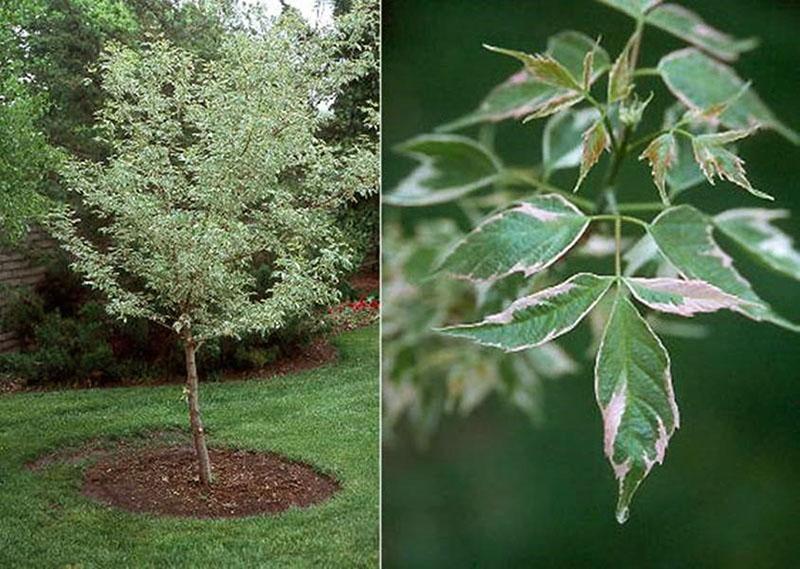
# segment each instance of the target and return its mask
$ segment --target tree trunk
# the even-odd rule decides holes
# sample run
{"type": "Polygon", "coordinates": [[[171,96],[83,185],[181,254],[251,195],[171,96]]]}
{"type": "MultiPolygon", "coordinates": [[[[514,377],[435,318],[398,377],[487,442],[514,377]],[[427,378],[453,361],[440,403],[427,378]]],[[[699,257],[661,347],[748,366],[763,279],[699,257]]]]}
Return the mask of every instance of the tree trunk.
{"type": "Polygon", "coordinates": [[[198,378],[196,362],[196,343],[190,334],[184,337],[185,357],[187,376],[186,386],[190,420],[194,445],[198,462],[200,482],[207,487],[211,482],[211,468],[204,430],[199,408],[198,397],[198,378]]]}

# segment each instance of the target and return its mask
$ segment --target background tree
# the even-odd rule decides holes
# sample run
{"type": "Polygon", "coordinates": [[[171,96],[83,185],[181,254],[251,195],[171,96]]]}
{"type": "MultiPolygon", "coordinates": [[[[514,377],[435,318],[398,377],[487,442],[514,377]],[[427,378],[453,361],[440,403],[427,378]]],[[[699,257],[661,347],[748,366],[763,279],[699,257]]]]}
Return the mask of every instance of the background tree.
{"type": "Polygon", "coordinates": [[[325,34],[313,34],[296,14],[289,12],[266,24],[261,34],[234,33],[223,41],[217,60],[205,63],[191,53],[162,40],[148,44],[140,51],[115,44],[101,62],[105,103],[99,115],[104,141],[112,151],[106,163],[72,159],[64,168],[65,183],[100,224],[99,239],[86,238],[77,212],[66,207],[51,217],[52,230],[75,259],[74,268],[108,297],[108,311],[119,318],[144,317],[173,330],[183,341],[187,374],[186,391],[201,483],[211,482],[211,471],[198,402],[197,350],[209,339],[279,328],[289,319],[335,299],[338,276],[351,265],[349,251],[336,224],[336,211],[371,184],[377,168],[374,151],[328,142],[316,134],[328,116],[320,108],[345,83],[369,71],[375,63],[369,57],[341,58],[341,50],[369,20],[360,5],[325,34]],[[265,295],[257,295],[253,264],[269,263],[271,285],[265,295]]]}
{"type": "Polygon", "coordinates": [[[30,60],[29,45],[29,35],[20,24],[40,11],[34,1],[0,5],[0,19],[4,24],[0,29],[0,57],[4,63],[0,70],[0,242],[15,241],[24,234],[26,221],[46,210],[46,200],[39,192],[47,173],[48,166],[56,160],[56,153],[49,145],[44,134],[39,127],[38,120],[47,110],[47,99],[43,94],[37,93],[32,84],[33,78],[26,69],[30,60]]]}
{"type": "Polygon", "coordinates": [[[56,147],[88,159],[101,160],[109,151],[97,137],[93,118],[103,103],[104,95],[95,74],[95,67],[104,45],[111,40],[134,46],[147,37],[163,37],[205,59],[214,57],[227,30],[236,26],[231,0],[202,0],[180,3],[164,0],[23,0],[0,4],[0,55],[4,64],[0,72],[0,225],[3,241],[17,241],[25,232],[28,223],[39,218],[49,208],[49,199],[63,197],[57,178],[51,174],[57,169],[60,152],[54,151],[56,147]]]}

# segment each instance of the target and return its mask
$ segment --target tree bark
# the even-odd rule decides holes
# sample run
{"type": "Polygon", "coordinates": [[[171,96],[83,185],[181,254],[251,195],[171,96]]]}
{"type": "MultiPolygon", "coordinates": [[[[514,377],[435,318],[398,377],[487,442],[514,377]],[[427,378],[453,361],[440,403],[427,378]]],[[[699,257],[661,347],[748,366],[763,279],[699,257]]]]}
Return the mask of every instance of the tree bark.
{"type": "Polygon", "coordinates": [[[196,362],[196,354],[197,346],[191,334],[184,337],[185,358],[187,375],[186,386],[190,420],[194,446],[198,462],[200,482],[207,487],[211,482],[211,467],[199,405],[198,390],[198,378],[196,362]]]}

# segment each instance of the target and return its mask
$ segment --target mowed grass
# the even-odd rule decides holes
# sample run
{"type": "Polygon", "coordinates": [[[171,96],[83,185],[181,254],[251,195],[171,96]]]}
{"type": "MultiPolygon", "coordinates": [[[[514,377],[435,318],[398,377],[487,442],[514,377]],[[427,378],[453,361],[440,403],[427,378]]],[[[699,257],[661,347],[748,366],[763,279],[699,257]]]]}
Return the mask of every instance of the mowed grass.
{"type": "Polygon", "coordinates": [[[96,504],[81,495],[82,465],[57,464],[37,473],[27,469],[24,464],[46,453],[101,437],[124,438],[167,428],[185,428],[188,420],[180,386],[30,393],[0,397],[0,568],[208,567],[374,567],[378,564],[379,444],[378,342],[376,325],[336,337],[341,356],[335,363],[302,373],[261,381],[201,384],[201,402],[211,445],[276,451],[311,464],[337,477],[343,488],[328,502],[303,510],[295,509],[273,516],[260,516],[230,520],[196,520],[132,514],[96,504]]]}

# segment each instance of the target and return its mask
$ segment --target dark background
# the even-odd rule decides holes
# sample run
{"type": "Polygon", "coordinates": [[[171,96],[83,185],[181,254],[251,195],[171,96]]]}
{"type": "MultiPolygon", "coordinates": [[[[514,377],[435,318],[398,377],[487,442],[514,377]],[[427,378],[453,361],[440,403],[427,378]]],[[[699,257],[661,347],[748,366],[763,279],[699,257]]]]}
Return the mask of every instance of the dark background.
{"type": "MultiPolygon", "coordinates": [[[[383,484],[384,567],[660,567],[797,568],[800,538],[800,336],[728,313],[696,318],[712,330],[704,340],[667,339],[682,425],[672,440],[664,466],[655,468],[635,498],[628,523],[621,527],[613,520],[617,486],[602,451],[602,425],[593,394],[590,362],[584,360],[581,374],[546,384],[545,421],[537,426],[502,401],[492,400],[469,419],[449,419],[423,452],[401,433],[394,445],[384,449],[383,484]]],[[[468,1],[383,0],[383,89],[384,191],[390,191],[413,164],[391,152],[393,145],[471,111],[488,90],[516,69],[514,61],[483,51],[481,42],[532,52],[544,50],[547,37],[563,29],[576,29],[594,37],[602,34],[604,47],[615,57],[634,27],[631,19],[593,1],[521,0],[468,1]]],[[[799,130],[800,46],[800,3],[786,0],[710,0],[683,2],[717,28],[739,37],[759,36],[761,48],[744,55],[735,67],[785,123],[799,130]]],[[[777,205],[796,212],[782,227],[800,239],[800,151],[772,132],[740,144],[753,184],[777,197],[777,205]]],[[[800,322],[800,287],[797,282],[772,275],[737,255],[737,266],[783,315],[800,322]]],[[[541,126],[504,123],[498,131],[498,152],[507,162],[532,165],[539,163],[541,126]]],[[[713,212],[732,207],[765,206],[728,183],[697,187],[681,200],[713,212]]],[[[645,166],[634,161],[623,172],[619,191],[625,201],[657,199],[645,166]]],[[[685,44],[649,27],[644,41],[642,66],[654,66],[662,55],[685,44]]],[[[658,79],[640,83],[640,92],[656,91],[655,109],[668,98],[658,79]]],[[[385,222],[403,216],[406,223],[425,213],[384,209],[385,222]]]]}

